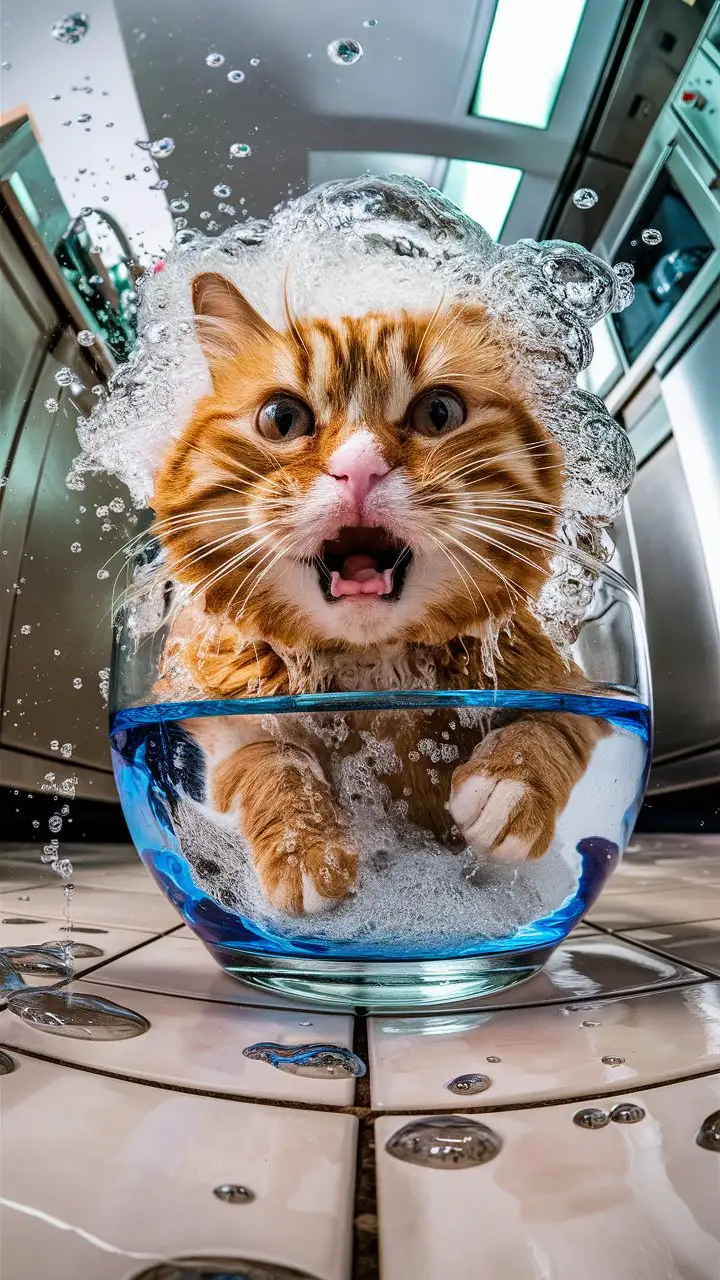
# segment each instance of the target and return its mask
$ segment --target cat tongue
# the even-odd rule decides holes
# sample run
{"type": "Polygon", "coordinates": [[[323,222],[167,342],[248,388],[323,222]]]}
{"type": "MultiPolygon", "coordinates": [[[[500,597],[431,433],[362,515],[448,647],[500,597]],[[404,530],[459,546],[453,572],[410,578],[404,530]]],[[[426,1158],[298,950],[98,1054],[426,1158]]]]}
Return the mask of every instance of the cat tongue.
{"type": "Polygon", "coordinates": [[[371,556],[363,554],[354,554],[345,558],[340,574],[336,571],[332,572],[331,595],[336,598],[343,596],[372,595],[384,595],[392,590],[392,570],[378,571],[374,560],[371,556]]]}

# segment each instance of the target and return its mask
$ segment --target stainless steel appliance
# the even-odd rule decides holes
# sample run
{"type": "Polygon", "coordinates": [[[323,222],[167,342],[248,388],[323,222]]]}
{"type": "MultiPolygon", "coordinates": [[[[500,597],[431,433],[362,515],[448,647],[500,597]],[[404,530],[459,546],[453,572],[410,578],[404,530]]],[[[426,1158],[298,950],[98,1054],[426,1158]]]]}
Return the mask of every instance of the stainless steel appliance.
{"type": "Polygon", "coordinates": [[[618,533],[618,554],[623,569],[636,584],[644,607],[651,654],[656,716],[656,738],[651,790],[671,790],[720,779],[720,5],[715,5],[701,40],[647,142],[598,243],[597,251],[612,262],[631,262],[635,269],[636,300],[631,307],[596,328],[596,355],[586,375],[587,387],[604,397],[611,411],[623,417],[640,466],[618,533]]]}

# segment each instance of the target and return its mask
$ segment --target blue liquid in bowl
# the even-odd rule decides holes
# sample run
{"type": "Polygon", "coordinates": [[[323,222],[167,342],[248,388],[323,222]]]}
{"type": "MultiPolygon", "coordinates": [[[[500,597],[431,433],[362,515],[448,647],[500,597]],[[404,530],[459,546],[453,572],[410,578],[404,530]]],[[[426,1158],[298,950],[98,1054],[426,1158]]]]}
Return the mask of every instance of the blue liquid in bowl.
{"type": "MultiPolygon", "coordinates": [[[[619,698],[513,691],[328,694],[142,706],[121,711],[112,716],[111,739],[115,775],[126,819],[140,856],[186,922],[227,968],[229,955],[358,962],[436,960],[540,951],[557,945],[592,904],[628,842],[643,796],[649,763],[650,713],[646,705],[619,698]],[[605,720],[613,730],[596,745],[587,769],[558,822],[552,847],[542,858],[512,866],[413,839],[412,833],[381,849],[364,839],[357,893],[323,916],[293,916],[269,908],[241,838],[206,805],[203,754],[181,725],[184,719],[241,715],[262,717],[282,736],[285,717],[344,717],[347,723],[370,710],[381,725],[383,715],[424,714],[423,732],[440,742],[440,728],[468,717],[502,716],[559,712],[605,720]]],[[[442,773],[457,767],[437,762],[427,759],[428,785],[443,785],[442,773]]]]}

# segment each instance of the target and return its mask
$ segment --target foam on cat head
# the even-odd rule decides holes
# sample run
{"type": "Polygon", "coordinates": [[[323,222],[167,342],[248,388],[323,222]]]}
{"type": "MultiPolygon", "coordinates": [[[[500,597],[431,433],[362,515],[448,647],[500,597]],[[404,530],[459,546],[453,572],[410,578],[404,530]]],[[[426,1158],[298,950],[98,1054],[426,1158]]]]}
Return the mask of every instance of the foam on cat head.
{"type": "Polygon", "coordinates": [[[182,231],[161,272],[144,278],[139,287],[139,342],[129,362],[112,377],[109,396],[78,429],[82,452],[73,467],[69,483],[81,485],[83,472],[106,471],[123,480],[139,507],[151,500],[154,474],[170,442],[180,434],[196,400],[210,389],[209,373],[192,326],[191,280],[198,272],[217,271],[229,277],[269,322],[284,328],[283,294],[296,314],[336,316],[386,309],[434,310],[438,304],[465,301],[482,305],[510,340],[515,379],[564,451],[566,470],[564,498],[570,542],[598,552],[603,548],[599,531],[616,517],[634,474],[634,456],[627,437],[599,399],[577,387],[577,376],[593,358],[590,327],[611,311],[622,310],[632,299],[632,285],[586,249],[560,241],[522,241],[504,248],[439,192],[406,175],[330,182],[287,204],[268,221],[250,221],[211,238],[200,231],[182,231]]]}

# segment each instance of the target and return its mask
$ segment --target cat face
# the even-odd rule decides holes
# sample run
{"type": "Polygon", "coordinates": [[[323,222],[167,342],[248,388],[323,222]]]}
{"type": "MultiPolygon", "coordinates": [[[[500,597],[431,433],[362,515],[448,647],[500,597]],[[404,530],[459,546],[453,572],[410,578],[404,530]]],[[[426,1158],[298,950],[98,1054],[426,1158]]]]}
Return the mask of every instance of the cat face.
{"type": "Polygon", "coordinates": [[[453,305],[431,313],[381,313],[337,320],[288,318],[284,332],[271,328],[224,276],[206,273],[193,281],[197,331],[210,366],[213,392],[196,405],[192,418],[158,471],[153,505],[176,578],[188,584],[208,612],[235,620],[245,634],[296,649],[372,647],[400,642],[441,643],[460,634],[480,634],[489,618],[502,621],[538,590],[547,573],[548,551],[562,489],[561,452],[512,386],[503,344],[480,307],[453,305]]]}

